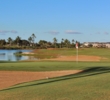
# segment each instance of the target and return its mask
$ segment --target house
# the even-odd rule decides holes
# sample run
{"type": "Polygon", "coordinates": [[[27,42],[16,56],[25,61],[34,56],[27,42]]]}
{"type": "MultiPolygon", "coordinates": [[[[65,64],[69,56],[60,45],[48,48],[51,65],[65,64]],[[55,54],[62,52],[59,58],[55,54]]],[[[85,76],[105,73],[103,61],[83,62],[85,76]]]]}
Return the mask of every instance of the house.
{"type": "Polygon", "coordinates": [[[89,47],[89,43],[88,42],[84,42],[83,45],[85,47],[89,47]]]}
{"type": "Polygon", "coordinates": [[[103,48],[110,48],[110,42],[84,42],[83,45],[83,47],[90,47],[103,48]]]}
{"type": "Polygon", "coordinates": [[[92,47],[98,47],[99,43],[98,42],[94,42],[93,44],[92,42],[92,47]]]}
{"type": "Polygon", "coordinates": [[[105,44],[106,48],[110,48],[110,43],[107,43],[105,44]]]}

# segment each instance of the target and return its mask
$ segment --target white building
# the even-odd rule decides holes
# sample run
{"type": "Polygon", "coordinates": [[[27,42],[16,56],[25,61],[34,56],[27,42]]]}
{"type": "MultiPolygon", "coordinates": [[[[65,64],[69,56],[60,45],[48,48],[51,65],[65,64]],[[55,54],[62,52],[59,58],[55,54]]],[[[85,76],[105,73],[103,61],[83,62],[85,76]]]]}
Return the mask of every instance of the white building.
{"type": "Polygon", "coordinates": [[[93,43],[92,46],[94,47],[98,47],[99,43],[93,43]]]}
{"type": "Polygon", "coordinates": [[[85,47],[89,47],[89,43],[88,42],[84,42],[83,45],[85,47]]]}
{"type": "Polygon", "coordinates": [[[110,48],[110,44],[108,43],[104,45],[106,45],[106,48],[110,48]]]}

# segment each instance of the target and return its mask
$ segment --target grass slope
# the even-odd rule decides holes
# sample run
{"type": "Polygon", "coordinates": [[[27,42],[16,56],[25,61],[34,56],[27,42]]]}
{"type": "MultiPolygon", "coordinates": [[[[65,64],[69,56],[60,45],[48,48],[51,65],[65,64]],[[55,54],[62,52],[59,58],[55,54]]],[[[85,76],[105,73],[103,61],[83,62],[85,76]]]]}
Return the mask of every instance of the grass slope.
{"type": "Polygon", "coordinates": [[[0,100],[110,100],[110,77],[109,79],[110,73],[110,68],[105,66],[105,67],[100,66],[100,67],[93,66],[95,67],[88,68],[83,71],[83,72],[73,75],[71,75],[60,77],[55,78],[46,80],[35,81],[27,83],[21,84],[19,84],[10,88],[3,90],[0,91],[0,100]]]}

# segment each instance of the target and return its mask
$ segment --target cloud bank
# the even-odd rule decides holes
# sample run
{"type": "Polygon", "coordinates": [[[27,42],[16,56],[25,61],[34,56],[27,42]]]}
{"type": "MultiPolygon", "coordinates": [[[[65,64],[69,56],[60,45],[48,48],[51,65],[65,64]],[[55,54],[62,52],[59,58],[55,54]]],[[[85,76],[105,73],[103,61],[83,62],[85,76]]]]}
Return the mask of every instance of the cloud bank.
{"type": "Polygon", "coordinates": [[[45,32],[53,35],[55,35],[59,34],[59,32],[55,30],[50,31],[47,32],[45,32]]]}
{"type": "Polygon", "coordinates": [[[108,32],[104,32],[105,36],[106,35],[110,34],[108,32]]]}
{"type": "Polygon", "coordinates": [[[95,33],[97,34],[101,34],[108,35],[109,33],[105,31],[105,32],[100,33],[100,32],[95,33]]]}
{"type": "Polygon", "coordinates": [[[77,31],[71,30],[66,30],[65,33],[70,34],[80,34],[82,33],[77,31]]]}
{"type": "Polygon", "coordinates": [[[98,34],[102,34],[99,32],[95,33],[98,34]]]}
{"type": "Polygon", "coordinates": [[[7,33],[19,33],[15,30],[8,31],[6,30],[0,30],[0,33],[4,34],[7,33]]]}

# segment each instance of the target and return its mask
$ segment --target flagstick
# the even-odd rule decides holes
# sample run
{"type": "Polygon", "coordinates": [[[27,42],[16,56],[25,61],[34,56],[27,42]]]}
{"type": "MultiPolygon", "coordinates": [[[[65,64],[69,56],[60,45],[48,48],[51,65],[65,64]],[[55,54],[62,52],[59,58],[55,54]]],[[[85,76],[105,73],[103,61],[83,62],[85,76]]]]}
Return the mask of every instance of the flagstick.
{"type": "Polygon", "coordinates": [[[78,64],[78,47],[76,50],[76,61],[78,64]]]}
{"type": "Polygon", "coordinates": [[[76,61],[78,64],[78,43],[76,41],[76,61]]]}

